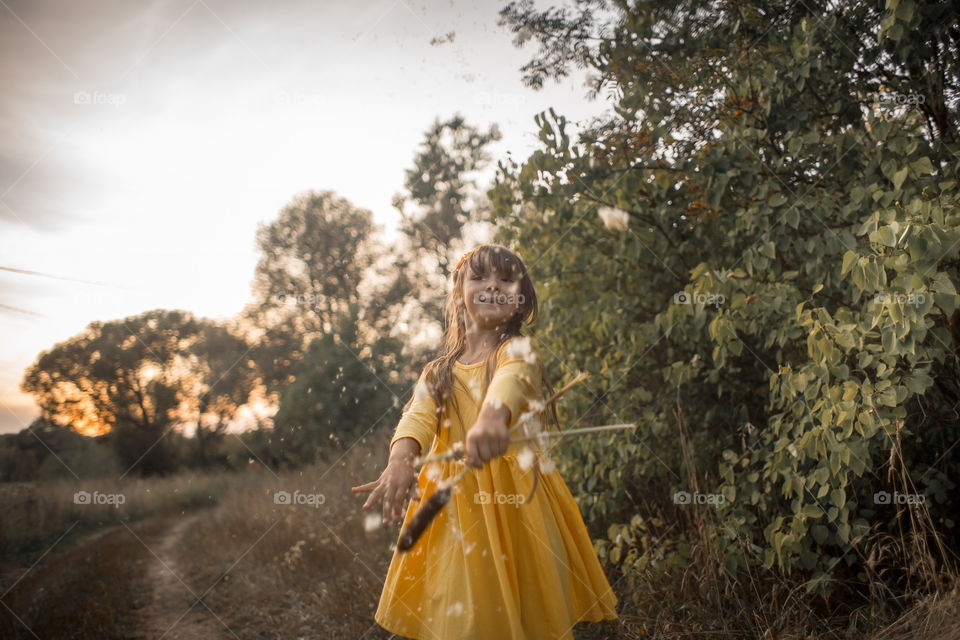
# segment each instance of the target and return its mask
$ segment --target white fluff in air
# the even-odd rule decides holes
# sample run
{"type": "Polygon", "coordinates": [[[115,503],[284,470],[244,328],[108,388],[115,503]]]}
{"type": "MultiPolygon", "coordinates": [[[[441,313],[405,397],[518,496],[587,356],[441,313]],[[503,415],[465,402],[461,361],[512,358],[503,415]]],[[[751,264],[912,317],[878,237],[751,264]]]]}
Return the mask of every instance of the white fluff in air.
{"type": "Polygon", "coordinates": [[[377,513],[369,513],[365,516],[364,523],[364,529],[368,532],[373,531],[379,528],[382,524],[382,518],[381,514],[377,513]]]}
{"type": "Polygon", "coordinates": [[[506,355],[509,360],[524,360],[532,364],[537,363],[537,355],[528,336],[516,337],[510,340],[505,350],[506,355]]]}
{"type": "Polygon", "coordinates": [[[518,463],[521,469],[525,471],[529,470],[533,466],[535,455],[533,450],[527,447],[520,452],[517,457],[518,463]]]}
{"type": "Polygon", "coordinates": [[[534,411],[527,411],[519,415],[517,422],[519,426],[518,429],[522,437],[528,437],[536,435],[542,431],[542,426],[541,422],[534,411]]]}
{"type": "Polygon", "coordinates": [[[423,381],[419,381],[415,386],[414,395],[414,402],[420,402],[428,400],[431,397],[425,383],[423,381]]]}
{"type": "Polygon", "coordinates": [[[598,208],[598,214],[606,227],[615,230],[624,231],[628,229],[629,214],[622,209],[605,206],[598,208]]]}

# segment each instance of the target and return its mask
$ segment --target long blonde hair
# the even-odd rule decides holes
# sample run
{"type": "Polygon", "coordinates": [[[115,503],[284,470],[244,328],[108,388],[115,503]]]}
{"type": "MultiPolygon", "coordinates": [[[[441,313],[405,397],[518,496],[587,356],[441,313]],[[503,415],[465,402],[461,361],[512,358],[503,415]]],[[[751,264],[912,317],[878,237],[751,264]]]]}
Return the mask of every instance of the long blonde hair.
{"type": "MultiPolygon", "coordinates": [[[[460,412],[453,389],[455,379],[454,372],[455,362],[466,350],[465,303],[463,296],[463,282],[468,271],[477,274],[485,273],[488,269],[519,278],[521,303],[518,311],[507,322],[502,333],[498,337],[497,344],[486,357],[485,375],[480,397],[484,397],[496,366],[495,356],[501,345],[513,337],[522,337],[521,329],[526,325],[532,331],[538,317],[539,309],[535,289],[525,265],[519,256],[505,247],[495,244],[481,244],[468,251],[457,264],[453,273],[452,289],[445,302],[445,325],[443,337],[443,354],[426,364],[424,374],[427,388],[437,407],[438,423],[445,418],[447,399],[459,418],[460,412]]],[[[541,358],[538,363],[542,386],[549,398],[554,393],[547,375],[541,358]]],[[[552,405],[547,410],[559,430],[559,424],[555,409],[552,405]]],[[[412,396],[403,411],[413,402],[412,396]]],[[[518,416],[511,416],[512,421],[518,416]]],[[[464,425],[465,430],[470,426],[464,425]]]]}

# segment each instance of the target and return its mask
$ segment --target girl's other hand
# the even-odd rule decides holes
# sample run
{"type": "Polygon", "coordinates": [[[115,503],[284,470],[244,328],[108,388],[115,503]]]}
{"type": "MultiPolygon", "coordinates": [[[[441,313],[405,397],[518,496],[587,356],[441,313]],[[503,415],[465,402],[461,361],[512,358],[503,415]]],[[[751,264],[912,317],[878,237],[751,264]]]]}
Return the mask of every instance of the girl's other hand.
{"type": "Polygon", "coordinates": [[[419,450],[419,444],[411,438],[402,438],[395,443],[387,465],[377,480],[350,489],[354,493],[370,493],[362,508],[367,511],[382,501],[382,521],[402,520],[402,508],[408,498],[419,499],[417,477],[413,464],[413,460],[419,450]]]}
{"type": "Polygon", "coordinates": [[[466,440],[467,464],[475,468],[481,468],[483,464],[505,453],[509,447],[510,439],[508,428],[510,417],[510,409],[503,404],[497,410],[488,404],[484,404],[475,423],[467,432],[466,440]]]}

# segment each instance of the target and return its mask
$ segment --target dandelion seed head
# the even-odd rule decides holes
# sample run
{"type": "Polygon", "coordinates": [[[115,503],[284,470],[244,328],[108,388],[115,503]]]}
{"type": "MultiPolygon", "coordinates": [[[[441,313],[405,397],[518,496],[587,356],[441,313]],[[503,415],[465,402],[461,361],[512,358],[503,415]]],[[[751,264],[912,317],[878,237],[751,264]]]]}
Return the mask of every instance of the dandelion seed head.
{"type": "Polygon", "coordinates": [[[380,528],[382,524],[382,519],[380,515],[376,513],[369,513],[365,516],[364,523],[364,529],[366,532],[370,532],[380,528]]]}
{"type": "Polygon", "coordinates": [[[534,462],[535,455],[532,449],[526,447],[517,456],[518,463],[521,469],[525,471],[530,469],[534,462]]]}
{"type": "Polygon", "coordinates": [[[606,227],[615,230],[622,231],[626,231],[628,227],[629,214],[621,209],[610,207],[599,207],[597,212],[606,227]]]}
{"type": "Polygon", "coordinates": [[[536,353],[532,346],[531,339],[527,336],[522,337],[516,337],[510,340],[505,350],[505,354],[509,360],[523,360],[532,364],[536,363],[537,359],[536,353]]]}
{"type": "Polygon", "coordinates": [[[429,399],[429,393],[426,388],[426,385],[421,381],[416,384],[414,392],[414,402],[420,402],[429,399]]]}
{"type": "Polygon", "coordinates": [[[542,430],[542,425],[535,412],[531,411],[528,411],[521,414],[518,419],[519,428],[523,436],[533,436],[539,434],[542,430]]]}
{"type": "Polygon", "coordinates": [[[480,384],[478,380],[474,379],[471,379],[468,384],[469,388],[469,392],[471,396],[475,401],[479,401],[480,392],[479,388],[480,384]]]}

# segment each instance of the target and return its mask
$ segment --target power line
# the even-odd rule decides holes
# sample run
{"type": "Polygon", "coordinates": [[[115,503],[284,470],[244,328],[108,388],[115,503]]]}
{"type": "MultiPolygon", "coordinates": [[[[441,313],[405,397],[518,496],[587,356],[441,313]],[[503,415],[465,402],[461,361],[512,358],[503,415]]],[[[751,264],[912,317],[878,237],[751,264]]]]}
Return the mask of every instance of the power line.
{"type": "Polygon", "coordinates": [[[0,303],[0,309],[5,310],[13,311],[29,315],[36,317],[45,318],[43,314],[15,307],[0,303]]]}
{"type": "Polygon", "coordinates": [[[8,267],[0,266],[0,271],[6,271],[19,274],[39,276],[48,278],[106,287],[115,288],[131,291],[137,291],[133,288],[109,283],[91,281],[55,275],[34,271],[8,267]]]}

